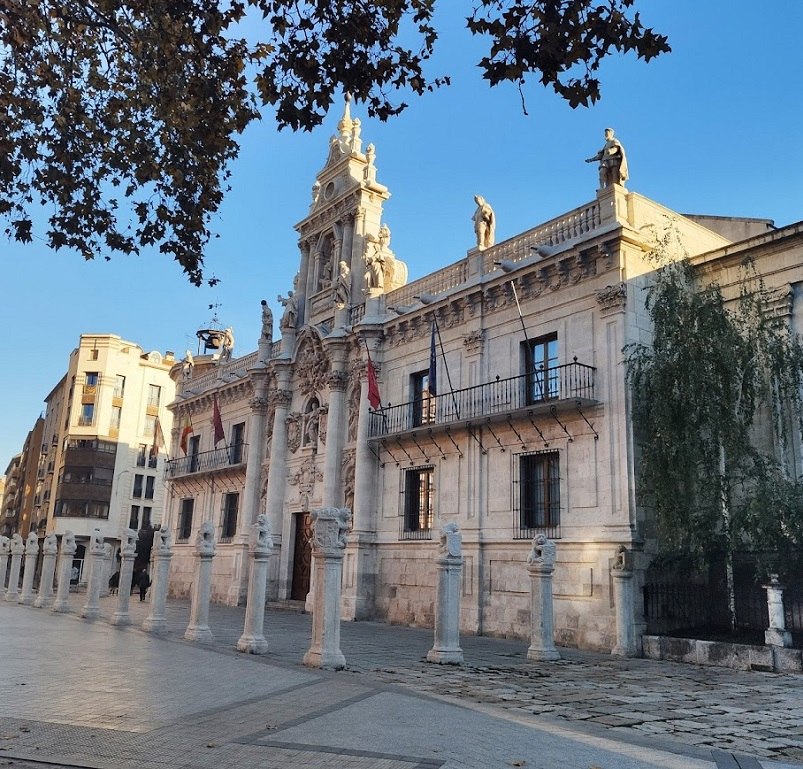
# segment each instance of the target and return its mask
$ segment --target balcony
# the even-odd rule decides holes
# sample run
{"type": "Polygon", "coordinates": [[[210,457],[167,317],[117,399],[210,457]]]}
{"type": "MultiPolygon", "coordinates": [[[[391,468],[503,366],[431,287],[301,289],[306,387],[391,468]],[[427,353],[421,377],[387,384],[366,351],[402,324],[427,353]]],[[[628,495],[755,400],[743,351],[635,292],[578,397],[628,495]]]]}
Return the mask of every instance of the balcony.
{"type": "Polygon", "coordinates": [[[427,398],[370,412],[369,439],[377,439],[418,430],[458,424],[475,424],[494,418],[503,419],[518,412],[528,412],[535,415],[597,404],[594,394],[595,368],[575,361],[571,363],[528,374],[502,379],[451,392],[442,393],[433,398],[427,398]]]}
{"type": "Polygon", "coordinates": [[[166,479],[173,479],[196,474],[217,472],[231,468],[238,468],[245,464],[247,453],[247,444],[237,444],[231,446],[181,457],[170,460],[166,463],[166,479]]]}

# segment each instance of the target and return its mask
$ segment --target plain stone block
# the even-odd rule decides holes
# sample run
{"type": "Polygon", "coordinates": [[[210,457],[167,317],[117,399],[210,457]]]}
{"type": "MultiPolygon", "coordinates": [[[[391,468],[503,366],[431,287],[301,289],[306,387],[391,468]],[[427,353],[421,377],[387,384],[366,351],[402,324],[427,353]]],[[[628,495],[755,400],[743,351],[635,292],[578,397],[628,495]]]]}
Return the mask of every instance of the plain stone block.
{"type": "Polygon", "coordinates": [[[768,671],[772,670],[774,666],[772,648],[768,647],[750,646],[749,659],[750,668],[754,670],[768,671]]]}
{"type": "Polygon", "coordinates": [[[650,659],[661,660],[661,638],[658,636],[643,635],[642,638],[642,644],[643,656],[650,659]]]}
{"type": "Polygon", "coordinates": [[[770,650],[773,657],[773,667],[777,672],[792,673],[798,673],[803,672],[803,652],[799,649],[793,649],[778,647],[772,647],[770,650]]]}
{"type": "Polygon", "coordinates": [[[697,654],[695,641],[689,639],[666,637],[661,637],[661,654],[663,659],[693,663],[697,663],[697,654]]]}

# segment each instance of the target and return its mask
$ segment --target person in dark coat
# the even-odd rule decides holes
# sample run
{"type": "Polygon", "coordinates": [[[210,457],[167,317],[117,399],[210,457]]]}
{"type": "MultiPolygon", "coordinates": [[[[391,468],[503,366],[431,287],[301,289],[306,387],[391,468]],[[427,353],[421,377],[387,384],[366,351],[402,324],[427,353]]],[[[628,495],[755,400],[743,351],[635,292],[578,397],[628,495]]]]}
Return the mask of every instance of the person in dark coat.
{"type": "Polygon", "coordinates": [[[141,602],[145,601],[146,593],[151,584],[151,581],[147,572],[143,569],[139,574],[138,584],[140,595],[140,600],[141,602]]]}

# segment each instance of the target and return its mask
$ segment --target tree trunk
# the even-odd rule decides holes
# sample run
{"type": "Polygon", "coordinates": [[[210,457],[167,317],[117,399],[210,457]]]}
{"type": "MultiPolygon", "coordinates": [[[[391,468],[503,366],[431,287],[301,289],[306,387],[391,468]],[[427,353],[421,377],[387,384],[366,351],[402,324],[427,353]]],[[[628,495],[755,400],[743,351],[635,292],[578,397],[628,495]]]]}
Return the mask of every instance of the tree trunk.
{"type": "Polygon", "coordinates": [[[735,593],[733,562],[733,553],[731,545],[731,525],[726,476],[726,460],[724,446],[720,444],[720,498],[723,526],[725,538],[725,564],[726,588],[728,607],[728,620],[730,632],[734,632],[736,628],[735,593]]]}

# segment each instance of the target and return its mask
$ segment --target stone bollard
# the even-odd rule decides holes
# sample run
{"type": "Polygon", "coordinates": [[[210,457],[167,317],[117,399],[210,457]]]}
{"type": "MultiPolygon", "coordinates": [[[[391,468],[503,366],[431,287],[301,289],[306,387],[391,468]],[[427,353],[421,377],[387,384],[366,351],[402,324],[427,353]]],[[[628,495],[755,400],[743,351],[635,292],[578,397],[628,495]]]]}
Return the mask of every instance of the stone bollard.
{"type": "Polygon", "coordinates": [[[21,567],[22,557],[25,551],[25,545],[20,533],[13,533],[11,540],[11,562],[9,574],[8,586],[5,595],[5,600],[11,602],[16,602],[19,597],[19,578],[21,567]]]}
{"type": "Polygon", "coordinates": [[[10,555],[10,539],[4,535],[0,535],[0,592],[4,592],[6,585],[6,578],[8,571],[8,566],[10,555]]]}
{"type": "Polygon", "coordinates": [[[64,533],[62,539],[58,569],[57,590],[56,599],[52,607],[52,612],[62,613],[70,611],[69,602],[69,590],[71,578],[72,563],[77,548],[74,534],[69,530],[64,533]]]}
{"type": "Polygon", "coordinates": [[[100,579],[100,588],[99,595],[101,598],[110,596],[110,590],[108,582],[111,575],[112,559],[113,548],[109,542],[104,545],[104,552],[102,560],[102,575],[100,579]]]}
{"type": "Polygon", "coordinates": [[[552,578],[556,556],[556,545],[541,533],[533,539],[532,548],[527,560],[527,567],[531,580],[531,643],[527,652],[527,658],[536,661],[553,661],[561,658],[554,644],[553,632],[552,578]]]}
{"type": "Polygon", "coordinates": [[[43,557],[38,594],[33,603],[34,608],[46,608],[52,604],[54,592],[54,579],[58,546],[58,541],[55,534],[51,533],[45,537],[42,547],[43,557]]]}
{"type": "MultiPolygon", "coordinates": [[[[167,632],[167,626],[165,613],[169,582],[169,570],[172,553],[169,529],[160,529],[154,532],[154,540],[152,552],[153,574],[150,602],[150,613],[143,622],[142,629],[148,632],[163,633],[167,632]]],[[[122,572],[120,591],[122,592],[122,572]]],[[[130,582],[128,591],[130,594],[130,582]]]]}
{"type": "Polygon", "coordinates": [[[87,595],[86,602],[79,613],[80,617],[91,620],[98,617],[100,612],[99,597],[105,570],[104,568],[106,549],[100,528],[94,528],[90,536],[90,554],[92,558],[89,577],[87,585],[87,595]]]}
{"type": "Polygon", "coordinates": [[[615,656],[630,657],[637,655],[637,651],[634,618],[632,555],[624,546],[620,546],[617,551],[616,557],[612,567],[615,609],[616,629],[616,643],[610,653],[615,656]]]}
{"type": "Polygon", "coordinates": [[[303,664],[312,667],[340,670],[345,667],[346,661],[340,649],[340,606],[343,554],[352,513],[346,508],[322,508],[312,512],[313,528],[312,553],[314,577],[313,616],[311,645],[303,659],[303,664]]]}
{"type": "Polygon", "coordinates": [[[210,520],[202,524],[196,539],[196,553],[198,560],[198,567],[195,581],[192,590],[190,614],[190,621],[184,635],[185,640],[203,642],[211,642],[215,639],[208,624],[209,606],[211,598],[212,572],[212,563],[215,553],[214,527],[210,520]]]}
{"type": "Polygon", "coordinates": [[[783,598],[784,587],[779,582],[777,574],[770,574],[770,584],[763,586],[767,592],[767,597],[769,620],[769,627],[765,632],[765,644],[771,646],[792,647],[792,637],[790,632],[785,629],[785,616],[783,598]]]}
{"type": "Polygon", "coordinates": [[[39,551],[38,538],[35,531],[30,530],[25,545],[25,566],[22,583],[22,589],[17,602],[24,605],[33,605],[34,597],[33,585],[36,567],[37,559],[39,551]]]}
{"type": "Polygon", "coordinates": [[[268,644],[263,634],[266,590],[269,563],[273,547],[272,533],[268,517],[261,513],[257,518],[257,522],[252,526],[250,555],[251,559],[245,620],[244,630],[236,645],[238,651],[256,654],[265,654],[268,649],[268,644]]]}
{"type": "Polygon", "coordinates": [[[462,589],[462,536],[459,532],[457,524],[449,521],[441,530],[439,551],[437,559],[438,580],[435,610],[434,645],[427,655],[427,661],[442,664],[454,664],[458,665],[463,663],[463,653],[459,643],[460,604],[462,589]]]}
{"type": "Polygon", "coordinates": [[[132,529],[125,529],[123,533],[124,540],[120,551],[121,561],[118,585],[118,596],[117,609],[113,614],[110,621],[112,625],[122,626],[131,624],[129,609],[133,568],[136,555],[137,532],[132,529]]]}

